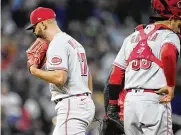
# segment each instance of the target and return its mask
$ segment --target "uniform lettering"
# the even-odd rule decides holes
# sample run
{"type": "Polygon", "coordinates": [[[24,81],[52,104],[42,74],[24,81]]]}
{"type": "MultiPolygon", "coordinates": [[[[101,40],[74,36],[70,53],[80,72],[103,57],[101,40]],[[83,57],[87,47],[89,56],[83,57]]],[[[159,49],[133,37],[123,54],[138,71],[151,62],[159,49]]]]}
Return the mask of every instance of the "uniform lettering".
{"type": "Polygon", "coordinates": [[[75,49],[77,46],[76,41],[73,39],[71,39],[67,42],[75,49]]]}
{"type": "Polygon", "coordinates": [[[155,33],[154,36],[153,36],[148,40],[152,41],[155,41],[157,39],[158,33],[155,33]]]}
{"type": "Polygon", "coordinates": [[[140,69],[140,60],[133,60],[132,65],[132,69],[136,71],[140,69]]]}
{"type": "Polygon", "coordinates": [[[145,60],[147,59],[142,59],[141,64],[141,68],[144,69],[149,69],[151,66],[151,61],[145,60]]]}
{"type": "Polygon", "coordinates": [[[135,59],[137,60],[133,60],[131,64],[131,68],[136,71],[140,70],[140,68],[145,70],[150,68],[152,63],[152,62],[145,59],[135,59]]]}
{"type": "Polygon", "coordinates": [[[138,35],[133,35],[131,39],[131,43],[136,43],[140,41],[140,34],[136,34],[138,35]]]}
{"type": "MultiPolygon", "coordinates": [[[[140,39],[140,34],[136,34],[138,35],[133,35],[131,39],[131,43],[138,43],[139,42],[141,38],[140,39]]],[[[153,34],[155,35],[149,37],[148,40],[151,41],[155,41],[157,39],[158,35],[158,33],[153,34]]]]}
{"type": "Polygon", "coordinates": [[[143,52],[145,49],[145,47],[140,47],[142,48],[138,49],[137,53],[139,53],[139,54],[143,52]]]}
{"type": "Polygon", "coordinates": [[[85,53],[77,53],[80,64],[81,76],[87,76],[87,62],[85,53]]]}
{"type": "Polygon", "coordinates": [[[140,40],[140,35],[139,33],[136,37],[135,43],[136,42],[137,44],[140,40]]]}
{"type": "Polygon", "coordinates": [[[131,39],[131,44],[135,42],[135,39],[136,35],[133,35],[131,39]]]}

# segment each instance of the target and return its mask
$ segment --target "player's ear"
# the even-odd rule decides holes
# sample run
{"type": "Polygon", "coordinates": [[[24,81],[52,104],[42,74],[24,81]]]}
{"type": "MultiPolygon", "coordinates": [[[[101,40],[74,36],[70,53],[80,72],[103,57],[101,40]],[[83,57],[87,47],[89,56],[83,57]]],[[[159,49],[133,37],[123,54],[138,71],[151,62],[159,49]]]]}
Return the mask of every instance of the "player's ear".
{"type": "Polygon", "coordinates": [[[45,22],[41,22],[42,30],[46,30],[47,28],[47,24],[45,22]]]}

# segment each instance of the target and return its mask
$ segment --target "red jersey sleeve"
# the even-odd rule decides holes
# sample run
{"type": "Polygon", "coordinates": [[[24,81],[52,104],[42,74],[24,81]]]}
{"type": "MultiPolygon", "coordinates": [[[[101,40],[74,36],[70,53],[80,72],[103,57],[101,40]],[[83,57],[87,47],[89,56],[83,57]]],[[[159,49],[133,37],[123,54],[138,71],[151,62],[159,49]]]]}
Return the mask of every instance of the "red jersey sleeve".
{"type": "Polygon", "coordinates": [[[163,69],[166,79],[168,87],[169,86],[175,86],[176,79],[175,74],[176,76],[176,63],[177,55],[177,51],[176,47],[172,44],[171,43],[167,43],[165,44],[164,44],[161,50],[161,60],[163,65],[163,69]]]}
{"type": "Polygon", "coordinates": [[[125,72],[125,70],[116,66],[114,66],[112,71],[110,75],[109,82],[109,84],[122,84],[124,78],[125,72]]]}

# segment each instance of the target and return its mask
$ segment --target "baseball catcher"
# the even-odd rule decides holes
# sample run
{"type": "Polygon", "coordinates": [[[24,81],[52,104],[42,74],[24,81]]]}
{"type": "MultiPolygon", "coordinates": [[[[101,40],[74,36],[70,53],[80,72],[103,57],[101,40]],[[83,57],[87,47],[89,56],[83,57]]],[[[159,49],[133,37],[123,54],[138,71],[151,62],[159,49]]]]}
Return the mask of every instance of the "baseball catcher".
{"type": "Polygon", "coordinates": [[[127,92],[124,103],[124,131],[126,135],[173,135],[172,126],[171,111],[171,107],[170,103],[174,96],[176,65],[177,60],[180,55],[180,39],[178,33],[181,33],[181,0],[152,0],[152,7],[156,14],[157,15],[149,18],[155,21],[147,26],[142,24],[136,27],[135,32],[130,35],[125,39],[121,48],[113,64],[113,68],[107,85],[108,97],[108,101],[107,114],[110,121],[115,123],[115,127],[119,126],[120,130],[122,126],[122,121],[118,121],[118,100],[120,91],[122,91],[123,84],[124,82],[124,88],[127,92]]]}

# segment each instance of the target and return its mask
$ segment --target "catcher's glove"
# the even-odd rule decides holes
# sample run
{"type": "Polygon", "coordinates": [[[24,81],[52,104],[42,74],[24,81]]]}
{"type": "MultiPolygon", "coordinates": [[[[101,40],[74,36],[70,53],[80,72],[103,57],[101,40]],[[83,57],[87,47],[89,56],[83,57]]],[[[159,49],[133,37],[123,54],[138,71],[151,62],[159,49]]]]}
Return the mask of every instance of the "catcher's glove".
{"type": "Polygon", "coordinates": [[[26,52],[28,61],[27,62],[28,69],[33,65],[37,66],[37,68],[40,68],[38,69],[42,68],[43,64],[44,65],[46,61],[46,54],[48,47],[48,43],[44,40],[40,38],[37,38],[35,41],[26,52]]]}
{"type": "Polygon", "coordinates": [[[112,121],[107,117],[106,116],[103,120],[102,134],[100,135],[124,135],[124,131],[123,131],[118,127],[114,125],[116,124],[112,121]]]}
{"type": "Polygon", "coordinates": [[[124,134],[124,126],[123,121],[120,120],[119,115],[119,113],[118,115],[120,109],[118,105],[109,104],[107,110],[107,118],[104,118],[103,123],[103,134],[106,135],[119,135],[124,134]]]}

